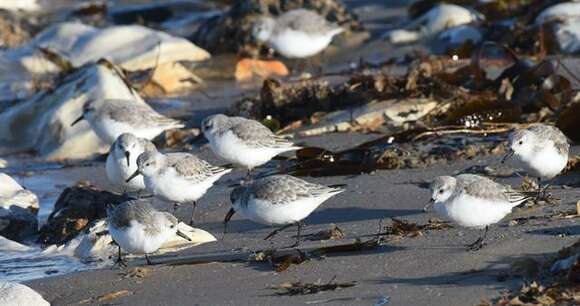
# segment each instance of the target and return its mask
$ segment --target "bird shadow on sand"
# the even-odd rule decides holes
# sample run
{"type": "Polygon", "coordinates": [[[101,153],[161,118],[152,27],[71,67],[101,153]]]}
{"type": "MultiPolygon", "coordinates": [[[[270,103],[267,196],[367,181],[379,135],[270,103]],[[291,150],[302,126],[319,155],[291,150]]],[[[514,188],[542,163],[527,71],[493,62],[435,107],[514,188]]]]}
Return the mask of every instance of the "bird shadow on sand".
{"type": "Polygon", "coordinates": [[[534,279],[538,275],[532,275],[528,273],[540,273],[541,266],[539,262],[534,259],[544,257],[549,254],[537,255],[539,254],[528,255],[524,254],[519,256],[504,256],[496,260],[490,262],[481,268],[474,269],[470,269],[466,267],[465,271],[450,272],[433,275],[422,275],[414,277],[388,277],[369,281],[380,284],[391,284],[415,286],[463,287],[478,286],[487,286],[492,290],[513,289],[521,285],[523,279],[534,279]],[[537,264],[537,268],[532,266],[537,264]]]}
{"type": "MultiPolygon", "coordinates": [[[[328,208],[313,212],[309,217],[304,220],[305,225],[317,225],[334,223],[338,224],[342,223],[355,222],[383,219],[393,217],[400,217],[422,213],[422,210],[416,209],[380,209],[353,207],[342,207],[340,208],[328,208]]],[[[228,232],[244,232],[262,229],[270,227],[254,223],[248,220],[241,219],[235,219],[228,222],[228,232]]],[[[204,223],[195,224],[196,227],[200,227],[206,229],[210,229],[223,228],[223,222],[208,222],[204,223]]]]}

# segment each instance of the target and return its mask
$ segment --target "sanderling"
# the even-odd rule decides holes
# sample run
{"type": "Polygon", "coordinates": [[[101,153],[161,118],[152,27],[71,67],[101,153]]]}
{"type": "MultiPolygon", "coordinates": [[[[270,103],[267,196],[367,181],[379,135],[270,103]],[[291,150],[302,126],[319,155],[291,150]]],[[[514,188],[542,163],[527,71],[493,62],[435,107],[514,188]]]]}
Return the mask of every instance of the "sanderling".
{"type": "Polygon", "coordinates": [[[207,138],[214,153],[230,162],[248,169],[248,176],[250,176],[253,169],[258,166],[265,164],[275,156],[284,152],[300,149],[301,148],[281,137],[275,135],[266,127],[257,121],[239,117],[229,117],[222,114],[217,114],[205,118],[202,123],[202,130],[205,137],[207,138]]]}
{"type": "Polygon", "coordinates": [[[131,133],[141,138],[152,139],[164,131],[170,129],[185,127],[183,123],[177,120],[161,115],[147,105],[130,100],[114,99],[108,99],[104,100],[89,100],[83,106],[83,114],[70,125],[74,125],[85,118],[97,135],[103,140],[108,143],[113,143],[122,133],[131,133]]]}
{"type": "Polygon", "coordinates": [[[299,244],[302,221],[327,199],[344,191],[343,185],[327,186],[311,183],[289,175],[274,175],[259,179],[245,186],[236,187],[231,193],[230,198],[232,205],[224,220],[224,228],[235,212],[241,211],[245,218],[260,224],[282,226],[268,235],[265,239],[269,239],[279,232],[293,225],[297,225],[297,239],[293,247],[299,244]]]}
{"type": "Polygon", "coordinates": [[[154,195],[162,199],[175,203],[174,212],[181,203],[191,202],[193,206],[190,224],[193,224],[196,203],[217,180],[232,170],[230,169],[214,166],[199,158],[194,155],[186,153],[172,153],[165,155],[157,151],[143,152],[138,158],[137,163],[138,169],[126,180],[129,181],[139,175],[143,175],[146,188],[154,193],[154,195]]]}
{"type": "Polygon", "coordinates": [[[333,37],[343,32],[345,30],[338,25],[330,22],[315,12],[304,9],[295,9],[284,13],[275,19],[267,16],[262,17],[253,25],[252,34],[258,40],[266,43],[282,55],[288,58],[304,58],[312,56],[324,50],[330,43],[333,37]]]}
{"type": "MultiPolygon", "coordinates": [[[[501,162],[503,163],[512,156],[516,158],[527,173],[538,178],[538,187],[543,179],[551,179],[558,175],[566,166],[568,161],[569,148],[569,144],[565,135],[557,128],[553,126],[543,125],[535,125],[525,129],[517,130],[510,134],[509,139],[508,152],[501,162]]],[[[548,184],[544,190],[550,185],[548,184]]]]}
{"type": "Polygon", "coordinates": [[[124,265],[121,255],[121,249],[133,254],[144,254],[148,264],[152,264],[147,255],[156,251],[167,241],[171,238],[177,235],[187,240],[192,241],[189,237],[177,229],[178,219],[169,213],[156,210],[151,205],[148,200],[138,199],[124,202],[115,207],[108,207],[107,212],[107,222],[109,231],[114,241],[118,244],[119,248],[117,263],[124,265]]]}
{"type": "Polygon", "coordinates": [[[471,174],[463,174],[455,177],[449,176],[440,176],[434,179],[430,187],[432,193],[430,205],[434,205],[436,212],[449,219],[461,226],[472,228],[485,228],[484,234],[472,244],[468,245],[469,250],[477,250],[483,247],[486,236],[490,225],[497,223],[513,210],[512,208],[533,197],[528,193],[522,193],[509,190],[504,186],[484,177],[471,174]]]}
{"type": "Polygon", "coordinates": [[[27,286],[22,284],[10,282],[0,282],[0,305],[9,306],[31,305],[38,306],[50,306],[50,303],[43,298],[39,293],[27,286]]]}
{"type": "Polygon", "coordinates": [[[144,138],[139,138],[132,134],[128,133],[124,133],[118,137],[116,141],[112,145],[106,161],[106,173],[108,178],[111,183],[122,188],[123,192],[136,191],[140,191],[146,188],[142,177],[137,177],[127,183],[126,179],[137,170],[137,157],[142,153],[146,151],[156,151],[155,145],[150,141],[144,138]]]}

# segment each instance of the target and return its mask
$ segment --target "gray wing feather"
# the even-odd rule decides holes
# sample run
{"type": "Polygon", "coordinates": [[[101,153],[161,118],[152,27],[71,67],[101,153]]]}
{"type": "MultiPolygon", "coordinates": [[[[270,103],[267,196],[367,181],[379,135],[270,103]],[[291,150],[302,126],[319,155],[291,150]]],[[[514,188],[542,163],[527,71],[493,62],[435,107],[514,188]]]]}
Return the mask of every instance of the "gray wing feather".
{"type": "Polygon", "coordinates": [[[302,199],[318,197],[330,193],[339,193],[343,191],[342,189],[329,187],[322,185],[310,183],[295,177],[284,175],[275,175],[261,179],[255,182],[252,187],[252,196],[256,199],[262,199],[270,201],[274,205],[282,205],[291,203],[302,199]]]}
{"type": "MultiPolygon", "coordinates": [[[[554,144],[559,153],[563,155],[568,155],[570,146],[565,135],[557,128],[553,126],[545,125],[537,125],[527,128],[539,136],[539,137],[553,141],[554,144]]],[[[538,149],[542,149],[544,144],[542,144],[538,149]]]]}
{"type": "Polygon", "coordinates": [[[507,189],[502,185],[497,183],[492,180],[485,177],[480,176],[471,174],[463,174],[456,177],[458,186],[456,188],[461,188],[462,192],[468,195],[475,197],[484,198],[500,202],[509,201],[509,198],[507,194],[507,189]]]}
{"type": "Polygon", "coordinates": [[[100,111],[110,117],[114,120],[119,121],[128,122],[137,127],[164,126],[176,128],[185,126],[180,121],[161,115],[147,105],[142,104],[127,100],[106,100],[100,111]]]}
{"type": "Polygon", "coordinates": [[[173,153],[167,155],[168,161],[168,166],[174,168],[178,174],[190,180],[198,182],[202,181],[217,174],[228,171],[228,169],[220,167],[214,166],[192,154],[184,153],[173,153]]]}
{"type": "Polygon", "coordinates": [[[280,148],[289,148],[294,147],[293,143],[272,133],[267,127],[256,121],[243,118],[232,118],[231,125],[229,130],[237,137],[241,139],[245,143],[251,146],[257,147],[280,148]]]}
{"type": "Polygon", "coordinates": [[[334,32],[339,33],[341,29],[338,25],[329,22],[323,17],[313,11],[302,9],[295,9],[282,15],[276,20],[277,24],[277,31],[280,32],[287,28],[313,35],[325,35],[330,32],[334,32]]]}

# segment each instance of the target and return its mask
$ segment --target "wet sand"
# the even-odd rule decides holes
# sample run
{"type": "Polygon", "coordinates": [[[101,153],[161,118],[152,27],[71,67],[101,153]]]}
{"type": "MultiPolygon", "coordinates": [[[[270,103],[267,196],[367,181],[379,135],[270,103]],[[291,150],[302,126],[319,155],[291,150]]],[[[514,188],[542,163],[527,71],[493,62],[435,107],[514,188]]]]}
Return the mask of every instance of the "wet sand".
{"type": "MultiPolygon", "coordinates": [[[[429,232],[422,236],[390,242],[375,250],[314,259],[291,267],[285,272],[278,273],[267,263],[254,264],[242,263],[219,263],[173,266],[152,266],[150,275],[144,278],[125,278],[123,270],[116,269],[82,272],[32,281],[27,283],[55,305],[72,305],[83,301],[88,304],[159,305],[285,305],[315,304],[342,305],[373,305],[385,296],[390,298],[389,305],[474,305],[484,300],[500,296],[502,291],[517,288],[523,284],[522,278],[509,278],[505,281],[499,281],[497,276],[508,271],[511,263],[519,258],[549,255],[577,240],[580,230],[576,219],[540,221],[533,221],[523,225],[508,226],[508,221],[515,217],[544,214],[572,209],[580,196],[579,188],[565,189],[557,185],[552,193],[561,201],[556,205],[549,205],[530,211],[516,212],[490,231],[488,245],[478,252],[467,252],[463,245],[474,241],[481,231],[455,227],[451,229],[429,232]],[[334,279],[338,282],[356,281],[356,286],[312,295],[294,296],[279,296],[268,287],[289,281],[318,282],[324,283],[334,279]],[[95,297],[127,289],[130,295],[96,303],[95,297]]],[[[330,223],[335,223],[347,234],[345,240],[322,242],[304,242],[300,247],[307,247],[347,242],[354,238],[376,234],[381,218],[388,225],[390,216],[421,223],[436,215],[432,212],[424,213],[422,209],[429,197],[428,190],[418,187],[419,183],[439,175],[454,174],[473,165],[499,165],[500,155],[488,158],[440,165],[426,169],[381,171],[372,174],[342,177],[306,178],[313,181],[329,184],[343,183],[348,185],[347,192],[328,201],[307,219],[305,233],[314,233],[328,228],[330,223]]],[[[237,214],[231,222],[225,239],[183,251],[178,254],[233,254],[240,251],[256,250],[290,244],[295,231],[290,229],[275,237],[273,244],[262,240],[272,229],[243,220],[237,214]]],[[[198,226],[221,238],[222,221],[229,207],[227,185],[241,177],[243,173],[237,172],[216,188],[212,189],[200,203],[197,214],[198,226]]],[[[304,139],[308,144],[340,148],[367,137],[350,134],[333,134],[326,137],[304,139]]],[[[578,184],[580,177],[576,174],[560,178],[559,183],[578,184]]],[[[519,185],[520,177],[498,178],[501,183],[519,185]]],[[[186,219],[191,209],[183,205],[178,212],[179,218],[186,219]]],[[[207,148],[201,148],[201,156],[212,160],[212,155],[207,148]]],[[[91,172],[102,176],[104,169],[98,165],[91,172]]],[[[170,204],[157,203],[160,207],[171,208],[170,204]]],[[[580,146],[574,146],[572,152],[579,153],[580,146]]]]}

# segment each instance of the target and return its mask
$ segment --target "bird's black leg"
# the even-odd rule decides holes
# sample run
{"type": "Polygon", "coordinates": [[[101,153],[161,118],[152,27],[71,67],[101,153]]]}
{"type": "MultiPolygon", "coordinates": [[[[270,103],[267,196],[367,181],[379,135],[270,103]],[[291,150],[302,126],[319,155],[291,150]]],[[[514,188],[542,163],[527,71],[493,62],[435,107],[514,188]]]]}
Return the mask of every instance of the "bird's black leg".
{"type": "Polygon", "coordinates": [[[267,236],[263,239],[266,240],[267,240],[271,238],[280,232],[290,227],[295,225],[295,223],[290,223],[292,224],[287,224],[277,229],[272,232],[267,236]]]}
{"type": "Polygon", "coordinates": [[[485,244],[486,235],[487,235],[489,228],[489,226],[486,226],[484,232],[484,234],[473,243],[468,245],[467,248],[470,251],[476,251],[481,249],[485,244]]]}
{"type": "Polygon", "coordinates": [[[294,224],[297,226],[297,232],[296,239],[295,243],[291,246],[289,247],[292,248],[298,247],[298,246],[300,242],[301,234],[301,229],[304,224],[300,221],[299,221],[294,224]]]}
{"type": "Polygon", "coordinates": [[[114,266],[119,265],[119,267],[127,267],[127,263],[123,260],[121,252],[121,248],[118,244],[118,256],[115,262],[114,266]]]}
{"type": "Polygon", "coordinates": [[[152,265],[152,264],[147,254],[145,252],[145,258],[148,265],[152,265]]]}
{"type": "Polygon", "coordinates": [[[195,209],[197,204],[196,201],[193,201],[193,204],[191,218],[189,224],[191,226],[193,225],[194,221],[195,209]]]}
{"type": "Polygon", "coordinates": [[[252,178],[254,171],[253,169],[248,169],[246,176],[246,181],[248,181],[248,182],[252,180],[252,178]]]}

